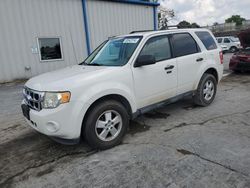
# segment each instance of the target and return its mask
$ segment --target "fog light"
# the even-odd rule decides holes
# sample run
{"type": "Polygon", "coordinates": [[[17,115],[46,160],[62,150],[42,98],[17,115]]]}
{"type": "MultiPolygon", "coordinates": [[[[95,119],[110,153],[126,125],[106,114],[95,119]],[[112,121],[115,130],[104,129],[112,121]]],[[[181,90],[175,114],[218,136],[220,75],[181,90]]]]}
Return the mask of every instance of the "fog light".
{"type": "Polygon", "coordinates": [[[49,132],[54,133],[58,131],[59,129],[59,124],[53,121],[49,121],[51,122],[47,122],[46,127],[49,132]]]}

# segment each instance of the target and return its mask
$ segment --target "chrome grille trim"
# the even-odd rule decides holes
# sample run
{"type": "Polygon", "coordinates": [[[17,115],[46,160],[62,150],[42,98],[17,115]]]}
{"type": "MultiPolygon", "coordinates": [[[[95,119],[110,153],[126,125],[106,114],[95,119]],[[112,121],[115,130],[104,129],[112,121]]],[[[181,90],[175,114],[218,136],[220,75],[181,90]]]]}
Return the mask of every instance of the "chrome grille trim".
{"type": "Polygon", "coordinates": [[[27,105],[31,108],[37,111],[38,111],[42,110],[42,102],[44,98],[44,92],[36,91],[31,89],[27,87],[24,87],[23,90],[23,95],[25,100],[24,100],[27,105]]]}

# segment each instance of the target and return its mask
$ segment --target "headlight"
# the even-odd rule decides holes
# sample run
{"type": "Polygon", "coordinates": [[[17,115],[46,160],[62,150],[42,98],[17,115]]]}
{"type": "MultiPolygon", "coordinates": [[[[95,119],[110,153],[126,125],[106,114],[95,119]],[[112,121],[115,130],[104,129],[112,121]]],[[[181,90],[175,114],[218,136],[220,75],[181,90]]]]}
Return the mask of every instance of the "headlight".
{"type": "Polygon", "coordinates": [[[64,103],[68,103],[70,100],[71,95],[70,92],[45,92],[43,103],[43,108],[55,108],[59,106],[59,105],[64,103]]]}

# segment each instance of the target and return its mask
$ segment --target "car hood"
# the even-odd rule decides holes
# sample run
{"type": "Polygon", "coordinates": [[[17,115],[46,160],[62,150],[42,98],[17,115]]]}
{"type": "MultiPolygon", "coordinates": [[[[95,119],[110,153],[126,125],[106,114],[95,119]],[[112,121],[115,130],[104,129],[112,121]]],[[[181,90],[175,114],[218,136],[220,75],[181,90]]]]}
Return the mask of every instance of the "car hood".
{"type": "Polygon", "coordinates": [[[244,48],[250,47],[250,29],[248,29],[248,30],[240,32],[238,36],[242,46],[244,48]]]}
{"type": "Polygon", "coordinates": [[[106,72],[105,70],[113,69],[112,68],[101,66],[89,66],[79,65],[75,65],[73,66],[67,67],[59,70],[50,72],[34,77],[27,81],[26,85],[25,86],[38,91],[64,91],[68,90],[76,85],[79,85],[79,81],[80,82],[86,81],[106,72]]]}

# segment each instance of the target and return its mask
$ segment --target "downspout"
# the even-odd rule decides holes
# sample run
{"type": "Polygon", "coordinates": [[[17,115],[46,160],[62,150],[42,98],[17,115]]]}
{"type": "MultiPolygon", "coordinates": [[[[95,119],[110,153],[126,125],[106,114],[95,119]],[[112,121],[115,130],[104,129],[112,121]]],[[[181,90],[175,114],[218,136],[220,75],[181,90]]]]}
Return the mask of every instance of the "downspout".
{"type": "Polygon", "coordinates": [[[83,16],[84,22],[85,38],[86,38],[87,54],[90,55],[91,51],[90,42],[90,38],[88,24],[87,11],[86,4],[86,0],[82,0],[82,2],[83,16]]]}
{"type": "Polygon", "coordinates": [[[153,15],[154,25],[154,29],[155,31],[158,30],[158,19],[157,10],[157,6],[154,6],[153,9],[153,15]]]}

